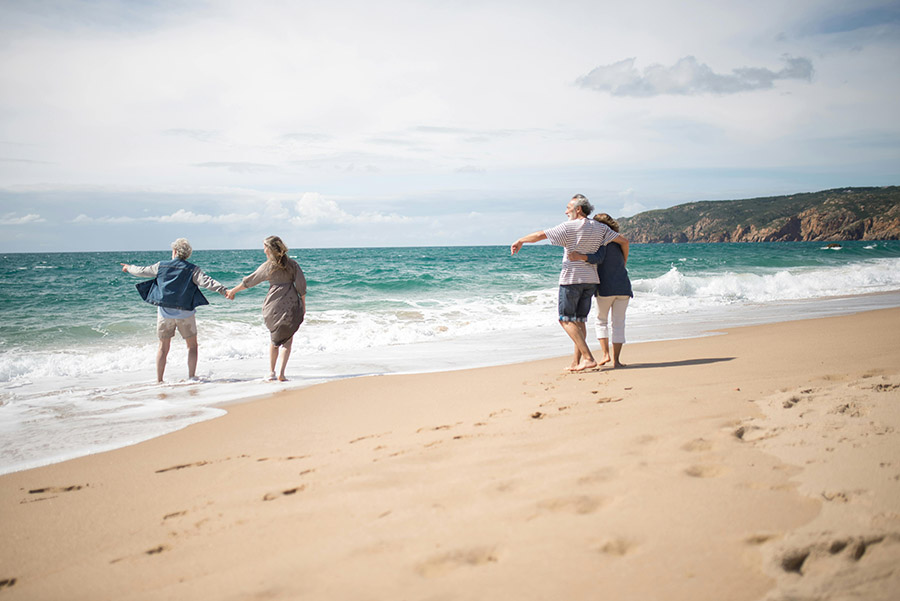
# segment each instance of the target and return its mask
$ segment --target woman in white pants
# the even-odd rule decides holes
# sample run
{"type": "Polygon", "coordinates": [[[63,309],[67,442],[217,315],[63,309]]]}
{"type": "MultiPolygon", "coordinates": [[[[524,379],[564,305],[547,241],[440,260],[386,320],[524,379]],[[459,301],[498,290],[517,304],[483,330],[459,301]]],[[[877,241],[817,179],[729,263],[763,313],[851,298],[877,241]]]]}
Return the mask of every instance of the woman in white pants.
{"type": "MultiPolygon", "coordinates": [[[[597,363],[603,365],[612,361],[614,368],[626,366],[620,361],[621,350],[625,342],[625,316],[629,302],[633,295],[631,284],[626,267],[629,247],[627,242],[623,245],[612,244],[602,247],[594,255],[583,255],[576,253],[569,253],[569,260],[586,260],[597,265],[600,282],[595,298],[597,305],[597,316],[596,333],[604,355],[597,363]],[[612,354],[610,354],[610,337],[612,341],[612,354]]],[[[617,233],[620,225],[608,214],[602,213],[594,216],[595,220],[607,225],[617,233]]]]}

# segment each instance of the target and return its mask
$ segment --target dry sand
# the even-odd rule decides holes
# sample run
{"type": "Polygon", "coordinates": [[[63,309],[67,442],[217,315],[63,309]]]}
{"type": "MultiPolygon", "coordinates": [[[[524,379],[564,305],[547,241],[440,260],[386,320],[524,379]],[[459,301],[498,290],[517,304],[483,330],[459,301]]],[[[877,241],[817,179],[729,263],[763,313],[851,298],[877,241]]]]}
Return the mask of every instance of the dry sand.
{"type": "Polygon", "coordinates": [[[556,600],[563,599],[666,600],[897,599],[900,583],[900,308],[848,316],[734,329],[723,335],[688,340],[626,345],[623,358],[630,368],[564,375],[567,358],[456,372],[344,380],[229,407],[227,415],[136,446],[0,477],[0,596],[3,600],[258,599],[391,600],[556,600]]]}

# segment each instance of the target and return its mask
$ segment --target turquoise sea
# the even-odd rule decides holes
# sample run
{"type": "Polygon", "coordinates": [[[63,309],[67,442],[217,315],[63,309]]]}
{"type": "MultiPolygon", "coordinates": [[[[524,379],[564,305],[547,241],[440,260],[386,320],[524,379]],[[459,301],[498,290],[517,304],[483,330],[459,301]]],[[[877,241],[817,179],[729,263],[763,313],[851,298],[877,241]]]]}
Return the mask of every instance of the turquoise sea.
{"type": "MultiPolygon", "coordinates": [[[[0,254],[0,474],[137,442],[223,413],[222,404],[279,390],[352,376],[464,368],[568,354],[571,345],[556,322],[556,283],[563,250],[541,243],[527,246],[514,258],[506,246],[391,248],[295,249],[290,253],[303,267],[309,284],[307,321],[296,336],[286,384],[264,383],[268,339],[260,309],[266,285],[241,293],[234,302],[205,290],[210,305],[198,309],[200,347],[199,382],[186,382],[186,355],[177,338],[170,353],[165,385],[155,385],[155,308],[141,301],[134,286],[141,280],[120,272],[120,262],[148,265],[170,257],[167,249],[145,252],[0,254]]],[[[628,268],[636,295],[628,311],[627,335],[629,343],[699,335],[721,327],[818,316],[900,305],[900,242],[844,242],[839,249],[820,243],[694,244],[632,245],[628,268]]],[[[261,250],[197,250],[190,260],[231,288],[265,259],[261,250]]]]}

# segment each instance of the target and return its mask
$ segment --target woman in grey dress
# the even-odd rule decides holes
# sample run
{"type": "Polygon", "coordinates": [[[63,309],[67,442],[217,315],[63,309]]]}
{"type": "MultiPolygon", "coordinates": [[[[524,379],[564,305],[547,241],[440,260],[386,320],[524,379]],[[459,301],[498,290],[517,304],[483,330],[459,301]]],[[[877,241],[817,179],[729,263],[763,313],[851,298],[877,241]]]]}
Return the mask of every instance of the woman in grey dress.
{"type": "Polygon", "coordinates": [[[292,339],[305,317],[305,297],[307,289],[306,279],[298,263],[288,256],[288,248],[278,236],[269,236],[264,242],[264,249],[267,259],[255,272],[243,278],[242,282],[226,293],[229,299],[233,299],[236,293],[257,285],[264,281],[269,281],[270,287],[262,306],[264,321],[271,334],[270,359],[270,380],[276,380],[275,370],[279,353],[281,357],[281,366],[278,380],[285,381],[285,370],[291,351],[292,339]]]}

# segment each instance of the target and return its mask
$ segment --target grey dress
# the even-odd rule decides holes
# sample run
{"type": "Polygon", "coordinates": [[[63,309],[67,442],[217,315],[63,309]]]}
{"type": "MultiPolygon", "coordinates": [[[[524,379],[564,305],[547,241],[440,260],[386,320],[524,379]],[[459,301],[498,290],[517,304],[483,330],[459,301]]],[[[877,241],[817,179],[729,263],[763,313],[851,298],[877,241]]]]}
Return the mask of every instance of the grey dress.
{"type": "Polygon", "coordinates": [[[274,346],[281,346],[295,334],[304,319],[305,313],[305,306],[301,297],[307,293],[307,283],[302,270],[297,262],[288,258],[288,270],[280,269],[270,262],[263,263],[254,273],[243,278],[242,283],[247,289],[269,280],[270,287],[262,307],[264,321],[271,334],[271,341],[274,346]]]}

